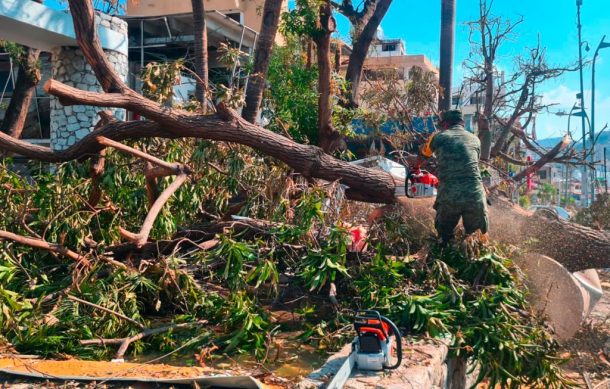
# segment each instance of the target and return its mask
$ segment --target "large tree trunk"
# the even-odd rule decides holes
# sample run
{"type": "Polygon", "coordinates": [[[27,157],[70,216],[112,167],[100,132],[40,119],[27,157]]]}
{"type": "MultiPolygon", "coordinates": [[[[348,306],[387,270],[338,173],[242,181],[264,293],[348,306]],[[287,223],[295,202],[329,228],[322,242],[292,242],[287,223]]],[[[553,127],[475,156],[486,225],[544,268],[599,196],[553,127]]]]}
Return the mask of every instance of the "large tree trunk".
{"type": "Polygon", "coordinates": [[[26,54],[19,61],[19,67],[16,85],[13,91],[11,99],[6,111],[4,119],[0,125],[0,131],[8,134],[15,138],[20,138],[24,127],[31,102],[37,86],[41,78],[38,63],[40,51],[36,49],[28,48],[26,54]]]}
{"type": "Polygon", "coordinates": [[[318,145],[326,152],[332,152],[339,148],[340,142],[340,134],[332,127],[332,97],[331,82],[332,68],[330,59],[331,37],[336,27],[336,23],[332,14],[332,8],[329,1],[325,1],[320,7],[320,31],[314,38],[316,43],[318,70],[319,74],[318,81],[318,122],[319,134],[318,145]]]}
{"type": "Polygon", "coordinates": [[[453,70],[455,21],[455,12],[456,0],[441,0],[441,31],[440,54],[440,85],[442,88],[442,94],[439,98],[439,110],[444,111],[450,109],[452,98],[452,78],[453,70]]]}
{"type": "MultiPolygon", "coordinates": [[[[533,213],[511,203],[507,200],[499,197],[491,197],[492,204],[489,208],[490,237],[496,241],[517,246],[525,250],[545,255],[554,259],[572,272],[580,271],[592,268],[601,269],[610,267],[610,233],[606,231],[599,231],[561,219],[549,212],[541,212],[533,213]]],[[[415,223],[423,229],[428,229],[432,234],[435,212],[432,207],[434,198],[414,199],[401,198],[399,205],[407,217],[409,223],[415,223]]]]}
{"type": "Polygon", "coordinates": [[[168,109],[146,100],[136,93],[122,94],[87,92],[70,87],[50,79],[45,86],[47,92],[58,96],[62,104],[67,105],[81,104],[88,105],[124,108],[161,122],[138,121],[110,123],[95,131],[64,151],[53,151],[47,148],[16,140],[0,133],[0,148],[35,159],[52,162],[68,161],[97,153],[103,148],[97,139],[100,135],[118,141],[151,137],[180,138],[189,137],[232,142],[247,145],[282,161],[305,176],[332,181],[338,180],[349,187],[347,193],[352,199],[373,202],[390,203],[394,201],[395,182],[389,174],[379,170],[363,168],[337,159],[315,146],[300,144],[278,134],[248,122],[237,116],[235,112],[221,105],[217,107],[219,112],[214,115],[194,115],[180,110],[168,109]]]}
{"type": "Polygon", "coordinates": [[[283,0],[266,0],[263,9],[263,18],[260,32],[255,50],[254,67],[252,76],[250,78],[246,92],[245,101],[245,105],[242,112],[242,117],[249,122],[254,123],[256,119],[262,99],[266,77],[268,70],[273,47],[278,27],[283,0]]]}
{"type": "Polygon", "coordinates": [[[357,31],[362,31],[358,35],[353,37],[353,50],[349,58],[349,63],[346,72],[346,79],[350,86],[350,105],[354,107],[358,106],[359,98],[359,92],[361,79],[364,63],[368,53],[371,44],[383,18],[387,12],[391,4],[392,0],[379,0],[373,5],[375,8],[370,18],[361,20],[358,24],[354,24],[353,28],[357,31]]]}
{"type": "Polygon", "coordinates": [[[205,12],[204,0],[191,0],[193,14],[194,30],[194,46],[195,72],[197,75],[195,97],[201,104],[204,111],[206,111],[207,103],[206,95],[208,90],[208,62],[207,39],[207,30],[205,12]]]}

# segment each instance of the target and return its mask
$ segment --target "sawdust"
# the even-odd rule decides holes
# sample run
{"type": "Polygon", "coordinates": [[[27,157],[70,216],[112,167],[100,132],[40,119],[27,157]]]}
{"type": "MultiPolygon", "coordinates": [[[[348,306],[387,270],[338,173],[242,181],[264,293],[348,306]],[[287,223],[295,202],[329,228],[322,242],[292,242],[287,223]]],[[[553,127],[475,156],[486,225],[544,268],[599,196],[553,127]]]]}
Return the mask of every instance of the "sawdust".
{"type": "Polygon", "coordinates": [[[27,360],[15,358],[2,358],[0,361],[0,369],[6,369],[20,373],[27,373],[40,374],[50,378],[73,377],[88,377],[100,379],[115,378],[127,378],[184,379],[198,377],[210,374],[214,370],[197,367],[182,367],[160,364],[115,363],[111,362],[85,361],[75,359],[62,361],[48,360],[27,360]]]}

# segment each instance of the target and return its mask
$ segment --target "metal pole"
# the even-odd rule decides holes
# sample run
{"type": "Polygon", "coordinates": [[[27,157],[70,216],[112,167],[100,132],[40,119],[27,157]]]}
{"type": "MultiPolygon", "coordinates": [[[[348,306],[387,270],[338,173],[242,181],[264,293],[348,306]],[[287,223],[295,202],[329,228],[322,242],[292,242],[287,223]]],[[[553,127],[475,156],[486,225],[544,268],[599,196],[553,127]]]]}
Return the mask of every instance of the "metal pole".
{"type": "MultiPolygon", "coordinates": [[[[583,138],[582,137],[584,155],[586,156],[586,126],[585,115],[584,92],[583,67],[582,48],[582,36],[581,13],[582,0],[577,0],[577,25],[578,33],[579,55],[580,92],[580,98],[582,114],[581,117],[582,134],[583,138]]],[[[586,164],[583,165],[582,184],[582,193],[584,198],[581,204],[584,208],[588,206],[588,185],[587,180],[588,170],[586,164]]]]}
{"type": "Polygon", "coordinates": [[[609,149],[606,147],[604,147],[604,181],[606,184],[606,196],[608,193],[608,164],[606,156],[606,149],[609,149]]]}
{"type": "MultiPolygon", "coordinates": [[[[591,163],[593,164],[595,158],[595,154],[594,150],[595,146],[594,141],[595,143],[595,70],[596,60],[599,54],[600,49],[605,40],[606,35],[604,35],[601,40],[599,45],[597,47],[593,57],[592,70],[592,79],[591,86],[592,84],[591,101],[591,119],[590,130],[591,152],[591,163]]],[[[593,166],[594,176],[594,180],[592,183],[592,201],[594,200],[595,192],[595,184],[597,180],[597,170],[594,164],[593,166]]]]}
{"type": "MultiPolygon", "coordinates": [[[[565,203],[564,206],[567,207],[569,203],[568,199],[570,170],[568,162],[565,164],[566,170],[565,180],[564,191],[564,199],[565,203]]],[[[572,136],[571,133],[571,118],[576,105],[573,105],[573,106],[568,116],[568,121],[567,132],[570,137],[572,136]]]]}

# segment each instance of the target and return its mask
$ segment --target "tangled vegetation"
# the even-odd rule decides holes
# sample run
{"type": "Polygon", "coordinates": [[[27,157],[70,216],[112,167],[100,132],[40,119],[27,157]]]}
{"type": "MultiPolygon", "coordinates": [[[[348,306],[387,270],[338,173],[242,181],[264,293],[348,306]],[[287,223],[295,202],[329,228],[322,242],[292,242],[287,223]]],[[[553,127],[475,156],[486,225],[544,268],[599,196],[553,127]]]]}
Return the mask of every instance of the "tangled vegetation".
{"type": "Polygon", "coordinates": [[[131,337],[146,328],[176,325],[176,329],[139,340],[129,348],[129,355],[172,350],[181,347],[190,352],[218,346],[223,353],[247,351],[262,359],[283,323],[274,323],[270,315],[274,304],[301,314],[301,340],[312,341],[322,349],[337,348],[350,338],[345,329],[352,309],[377,308],[398,322],[410,334],[449,339],[452,354],[467,356],[480,367],[479,378],[510,385],[537,384],[552,387],[562,384],[554,353],[557,345],[540,320],[527,311],[526,290],[506,251],[489,246],[473,257],[457,249],[441,250],[425,240],[401,221],[400,213],[391,213],[372,231],[367,253],[350,253],[346,214],[341,214],[340,194],[336,186],[314,187],[299,183],[283,166],[232,145],[177,142],[147,145],[165,153],[169,160],[178,151],[191,150],[191,163],[197,162],[194,184],[179,190],[155,225],[152,236],[163,241],[188,230],[189,238],[169,252],[123,258],[120,266],[106,258],[109,246],[121,246],[117,228],[139,225],[146,200],[137,166],[129,170],[118,168],[130,164],[129,158],[114,152],[101,180],[104,196],[97,208],[89,208],[86,201],[91,184],[86,164],[66,164],[53,171],[42,167],[28,180],[3,167],[0,174],[3,208],[2,229],[43,238],[77,250],[91,265],[68,263],[62,258],[9,242],[1,242],[2,314],[0,324],[5,345],[21,351],[50,355],[65,353],[91,358],[107,358],[116,353],[116,346],[93,344],[92,339],[131,337]],[[217,222],[240,201],[238,215],[269,221],[267,229],[241,228],[238,220],[214,236],[218,243],[209,251],[199,248],[208,238],[197,239],[192,231],[206,219],[208,224],[217,222]],[[331,283],[336,284],[339,306],[335,307],[326,299],[331,283]]]}

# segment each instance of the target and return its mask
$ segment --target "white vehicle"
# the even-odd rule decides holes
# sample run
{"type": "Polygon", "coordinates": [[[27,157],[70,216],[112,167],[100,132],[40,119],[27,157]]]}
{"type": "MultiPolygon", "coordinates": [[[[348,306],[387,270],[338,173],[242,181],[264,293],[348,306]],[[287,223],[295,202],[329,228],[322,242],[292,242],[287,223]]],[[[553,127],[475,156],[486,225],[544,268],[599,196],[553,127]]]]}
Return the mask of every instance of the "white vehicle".
{"type": "Polygon", "coordinates": [[[559,206],[549,205],[534,205],[529,207],[530,210],[535,211],[539,209],[548,209],[553,211],[557,213],[562,219],[568,220],[572,217],[571,216],[568,211],[564,208],[559,206]]]}

